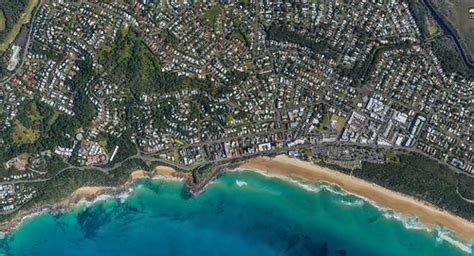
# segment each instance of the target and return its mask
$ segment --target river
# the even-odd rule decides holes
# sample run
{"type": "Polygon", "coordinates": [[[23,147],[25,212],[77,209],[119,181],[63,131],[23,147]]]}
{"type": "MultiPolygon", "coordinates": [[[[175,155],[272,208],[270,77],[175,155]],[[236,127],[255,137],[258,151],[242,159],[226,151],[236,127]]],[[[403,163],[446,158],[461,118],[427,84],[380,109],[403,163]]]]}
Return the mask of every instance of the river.
{"type": "Polygon", "coordinates": [[[452,27],[445,19],[435,8],[430,2],[429,0],[423,0],[423,4],[427,7],[431,14],[434,19],[444,32],[444,33],[452,38],[458,49],[461,54],[464,63],[469,69],[474,71],[474,63],[470,57],[470,56],[462,45],[462,43],[456,32],[452,27]]]}

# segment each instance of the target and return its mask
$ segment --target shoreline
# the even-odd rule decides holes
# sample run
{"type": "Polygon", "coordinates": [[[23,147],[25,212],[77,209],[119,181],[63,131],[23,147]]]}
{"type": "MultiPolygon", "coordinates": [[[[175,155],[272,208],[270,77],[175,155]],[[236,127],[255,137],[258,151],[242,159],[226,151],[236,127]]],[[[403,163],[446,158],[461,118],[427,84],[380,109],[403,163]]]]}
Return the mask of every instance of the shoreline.
{"type": "MultiPolygon", "coordinates": [[[[453,232],[455,236],[463,241],[473,242],[474,238],[474,223],[441,209],[434,205],[411,196],[390,190],[374,183],[305,161],[295,158],[291,158],[286,155],[279,155],[275,157],[257,157],[246,160],[228,169],[223,168],[213,174],[207,183],[203,184],[203,188],[222,171],[244,170],[267,173],[290,178],[296,178],[306,182],[328,182],[338,186],[350,193],[378,206],[393,210],[404,215],[412,214],[418,218],[420,222],[430,228],[440,225],[453,232]]],[[[113,195],[128,191],[134,180],[145,178],[158,179],[175,179],[183,180],[191,178],[191,173],[182,173],[169,166],[156,166],[153,171],[136,170],[130,173],[129,178],[123,185],[117,187],[95,186],[88,186],[80,187],[63,200],[53,204],[47,204],[18,212],[11,220],[0,223],[0,233],[6,234],[18,227],[24,220],[42,213],[46,211],[55,212],[67,210],[83,200],[92,201],[101,195],[106,194],[113,195]]]]}
{"type": "Polygon", "coordinates": [[[424,224],[431,228],[439,224],[455,233],[456,236],[465,241],[472,241],[474,238],[474,222],[469,221],[444,210],[434,205],[411,196],[394,191],[368,181],[301,160],[283,155],[279,155],[273,158],[265,157],[259,157],[250,159],[241,163],[239,169],[257,170],[283,176],[297,178],[304,181],[315,182],[323,181],[335,184],[339,186],[350,193],[360,196],[374,202],[382,207],[391,209],[404,215],[413,214],[424,224]]]}
{"type": "Polygon", "coordinates": [[[53,213],[70,209],[83,200],[90,202],[94,200],[99,196],[104,194],[115,195],[129,190],[130,186],[134,180],[145,178],[158,179],[162,178],[167,179],[183,179],[188,177],[189,175],[185,173],[181,173],[170,167],[166,166],[158,166],[152,171],[136,170],[131,172],[127,181],[122,185],[116,187],[100,186],[86,186],[80,187],[74,191],[66,198],[56,203],[50,204],[45,204],[40,206],[36,206],[26,210],[19,210],[13,218],[7,221],[0,223],[0,234],[6,234],[17,228],[24,220],[38,215],[48,211],[53,213]]]}

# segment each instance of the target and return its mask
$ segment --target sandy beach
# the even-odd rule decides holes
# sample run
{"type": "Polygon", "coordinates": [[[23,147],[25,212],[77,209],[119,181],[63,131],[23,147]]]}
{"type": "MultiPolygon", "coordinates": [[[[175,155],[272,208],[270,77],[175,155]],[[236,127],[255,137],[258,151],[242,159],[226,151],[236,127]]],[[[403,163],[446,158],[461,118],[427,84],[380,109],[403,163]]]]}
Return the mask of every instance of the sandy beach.
{"type": "Polygon", "coordinates": [[[149,176],[147,172],[143,170],[137,170],[133,171],[130,175],[130,177],[133,181],[133,179],[137,179],[144,178],[149,176]]]}
{"type": "Polygon", "coordinates": [[[80,188],[76,190],[69,196],[67,200],[69,204],[78,202],[78,201],[82,199],[86,199],[89,200],[94,198],[101,194],[105,193],[109,191],[114,189],[112,187],[92,186],[86,186],[80,188]]]}
{"type": "MultiPolygon", "coordinates": [[[[37,214],[43,211],[47,210],[56,211],[70,208],[80,201],[84,199],[90,201],[94,200],[98,196],[103,194],[112,193],[118,193],[127,190],[129,186],[133,180],[142,178],[147,177],[155,177],[154,172],[152,173],[141,170],[136,170],[131,173],[128,181],[124,184],[118,187],[96,186],[87,186],[81,187],[77,189],[66,198],[60,201],[53,204],[49,204],[41,205],[25,210],[21,210],[17,212],[15,216],[10,220],[0,223],[0,232],[8,232],[17,227],[24,219],[37,214]]],[[[174,172],[170,172],[169,175],[173,175],[174,172]]]]}
{"type": "Polygon", "coordinates": [[[167,166],[156,166],[152,173],[152,177],[157,178],[167,177],[174,178],[183,179],[187,178],[191,176],[191,173],[179,172],[174,169],[174,168],[167,166]]]}
{"type": "Polygon", "coordinates": [[[274,158],[264,157],[253,158],[244,162],[239,166],[243,169],[260,170],[275,174],[293,177],[312,182],[317,181],[325,181],[336,184],[349,192],[362,196],[377,203],[384,207],[393,209],[404,214],[413,214],[419,217],[420,221],[425,224],[430,225],[440,224],[455,232],[457,236],[463,239],[470,240],[474,239],[474,223],[442,210],[428,203],[400,193],[392,191],[380,186],[355,177],[351,176],[310,163],[284,155],[280,155],[274,158]]]}
{"type": "Polygon", "coordinates": [[[157,166],[152,172],[148,172],[143,170],[136,170],[131,172],[129,181],[119,187],[93,186],[87,186],[81,187],[74,191],[63,203],[64,204],[69,207],[72,204],[76,203],[82,199],[91,200],[100,195],[106,193],[111,193],[123,191],[125,189],[130,185],[132,181],[136,179],[147,178],[159,178],[164,176],[167,177],[186,177],[186,175],[181,174],[174,169],[170,167],[166,166],[157,166]]]}
{"type": "MultiPolygon", "coordinates": [[[[470,240],[474,239],[474,223],[442,210],[431,204],[403,194],[389,190],[373,183],[304,161],[284,155],[280,155],[274,158],[264,157],[259,157],[250,159],[241,163],[239,168],[244,169],[268,172],[273,174],[296,178],[312,182],[321,181],[325,181],[339,185],[348,192],[364,197],[384,207],[393,209],[398,212],[405,214],[413,214],[420,218],[422,223],[429,225],[435,225],[440,224],[455,232],[460,239],[470,240]]],[[[87,186],[79,188],[64,200],[52,205],[45,205],[21,212],[12,220],[0,224],[0,231],[7,232],[18,225],[25,216],[29,216],[46,209],[57,210],[69,208],[82,199],[91,200],[104,193],[116,193],[127,189],[133,180],[143,178],[189,178],[191,174],[189,173],[178,172],[173,168],[166,166],[157,166],[155,169],[149,172],[142,170],[136,170],[131,173],[129,181],[121,186],[117,187],[87,186]]]]}

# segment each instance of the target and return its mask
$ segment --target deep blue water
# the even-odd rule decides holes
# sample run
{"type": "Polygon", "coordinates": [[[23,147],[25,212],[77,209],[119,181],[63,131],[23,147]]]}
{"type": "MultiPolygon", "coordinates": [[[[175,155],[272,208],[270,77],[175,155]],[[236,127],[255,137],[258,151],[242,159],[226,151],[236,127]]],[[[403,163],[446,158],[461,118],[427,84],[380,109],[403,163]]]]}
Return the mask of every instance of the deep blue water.
{"type": "Polygon", "coordinates": [[[124,196],[106,197],[91,203],[83,203],[67,212],[52,214],[47,212],[25,220],[18,228],[6,235],[0,242],[0,252],[9,255],[443,255],[471,255],[472,245],[455,246],[441,238],[447,233],[440,228],[427,232],[414,218],[396,219],[394,211],[379,209],[355,196],[346,193],[338,187],[324,183],[307,185],[305,189],[290,182],[252,172],[233,172],[223,174],[200,195],[190,198],[183,196],[181,183],[177,181],[141,180],[134,183],[131,192],[124,196]],[[408,225],[419,229],[407,228],[408,225]]]}

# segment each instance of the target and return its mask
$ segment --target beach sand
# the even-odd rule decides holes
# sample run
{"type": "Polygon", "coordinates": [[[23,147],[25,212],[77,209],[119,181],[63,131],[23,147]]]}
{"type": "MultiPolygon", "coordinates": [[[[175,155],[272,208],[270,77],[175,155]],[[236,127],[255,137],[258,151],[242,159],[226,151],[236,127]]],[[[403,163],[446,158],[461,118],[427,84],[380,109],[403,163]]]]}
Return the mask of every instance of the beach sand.
{"type": "Polygon", "coordinates": [[[81,187],[73,192],[70,196],[70,198],[78,198],[78,199],[82,198],[86,198],[100,194],[106,192],[104,191],[110,189],[110,187],[94,186],[84,186],[86,187],[81,187]]]}
{"type": "Polygon", "coordinates": [[[191,173],[187,172],[179,172],[174,169],[174,168],[167,166],[158,166],[154,169],[153,173],[153,177],[159,178],[162,177],[182,178],[187,178],[191,176],[191,173]]]}
{"type": "MultiPolygon", "coordinates": [[[[440,224],[449,229],[455,232],[458,237],[464,240],[470,240],[474,239],[474,223],[442,210],[433,205],[410,196],[395,192],[370,182],[323,167],[317,165],[284,155],[280,155],[274,158],[264,157],[259,157],[250,159],[241,163],[240,168],[249,170],[262,171],[278,175],[296,178],[311,182],[320,181],[325,181],[339,185],[348,192],[364,197],[384,207],[390,208],[403,214],[413,214],[418,217],[423,224],[434,225],[440,224]]],[[[92,200],[101,194],[108,193],[116,193],[127,189],[133,180],[146,177],[155,178],[171,177],[176,178],[189,178],[191,174],[189,173],[178,172],[171,167],[165,166],[157,166],[152,172],[148,172],[141,170],[136,170],[131,173],[129,181],[125,184],[119,187],[88,186],[79,188],[75,191],[66,199],[53,205],[45,205],[21,212],[16,215],[14,219],[6,222],[0,223],[0,231],[6,232],[17,226],[25,216],[31,215],[41,211],[46,208],[55,210],[68,208],[83,199],[92,200]]]]}
{"type": "Polygon", "coordinates": [[[83,186],[85,187],[81,187],[76,190],[66,199],[61,202],[57,203],[53,208],[68,208],[72,206],[81,200],[85,199],[85,200],[89,201],[94,199],[98,196],[102,194],[112,192],[117,189],[115,187],[97,186],[83,186]]]}
{"type": "Polygon", "coordinates": [[[269,173],[293,177],[312,182],[317,181],[325,181],[336,184],[349,192],[369,199],[384,207],[390,208],[403,214],[413,214],[420,218],[421,222],[430,226],[439,224],[453,231],[462,239],[470,240],[474,239],[474,223],[442,210],[428,203],[400,193],[389,190],[383,187],[367,181],[307,162],[295,158],[291,158],[285,155],[280,155],[274,158],[264,157],[254,158],[241,163],[240,168],[244,169],[265,171],[269,173]]]}
{"type": "Polygon", "coordinates": [[[177,171],[171,167],[165,166],[157,166],[154,171],[154,175],[169,176],[173,176],[177,171]]]}
{"type": "Polygon", "coordinates": [[[133,179],[137,179],[144,178],[149,176],[146,171],[142,170],[137,170],[133,171],[130,175],[130,177],[133,181],[133,179]]]}
{"type": "Polygon", "coordinates": [[[166,166],[157,166],[153,172],[149,172],[142,170],[136,170],[131,172],[129,181],[123,185],[119,187],[93,186],[87,186],[81,187],[76,190],[65,200],[68,205],[73,204],[83,199],[90,200],[96,197],[101,194],[122,191],[130,185],[132,181],[136,179],[158,177],[164,177],[162,176],[171,177],[180,177],[180,173],[174,169],[170,167],[166,166]]]}
{"type": "Polygon", "coordinates": [[[166,177],[181,178],[185,178],[189,177],[190,173],[177,172],[175,169],[167,166],[157,166],[153,172],[147,172],[143,170],[136,170],[131,173],[128,181],[124,184],[118,187],[96,186],[88,186],[80,187],[63,200],[52,204],[39,205],[25,210],[19,210],[12,219],[0,223],[0,232],[8,232],[17,227],[24,219],[37,214],[46,210],[56,211],[70,208],[80,201],[83,200],[91,201],[100,195],[110,193],[119,193],[128,189],[133,180],[147,177],[152,178],[161,178],[166,177]]]}

